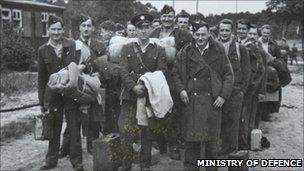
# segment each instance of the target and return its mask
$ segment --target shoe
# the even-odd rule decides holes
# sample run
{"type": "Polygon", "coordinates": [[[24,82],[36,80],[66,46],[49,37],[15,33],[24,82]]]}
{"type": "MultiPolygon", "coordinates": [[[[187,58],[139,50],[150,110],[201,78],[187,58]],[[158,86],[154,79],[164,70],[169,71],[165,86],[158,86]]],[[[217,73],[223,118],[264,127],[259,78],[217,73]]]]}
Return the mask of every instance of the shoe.
{"type": "Polygon", "coordinates": [[[140,169],[140,171],[150,171],[150,167],[145,166],[141,166],[140,169]]]}
{"type": "Polygon", "coordinates": [[[56,165],[46,164],[47,165],[43,165],[41,168],[40,166],[40,170],[47,170],[52,169],[56,167],[56,165]]]}
{"type": "Polygon", "coordinates": [[[177,147],[174,147],[170,148],[170,150],[169,157],[173,160],[180,160],[181,158],[179,149],[177,147]]]}

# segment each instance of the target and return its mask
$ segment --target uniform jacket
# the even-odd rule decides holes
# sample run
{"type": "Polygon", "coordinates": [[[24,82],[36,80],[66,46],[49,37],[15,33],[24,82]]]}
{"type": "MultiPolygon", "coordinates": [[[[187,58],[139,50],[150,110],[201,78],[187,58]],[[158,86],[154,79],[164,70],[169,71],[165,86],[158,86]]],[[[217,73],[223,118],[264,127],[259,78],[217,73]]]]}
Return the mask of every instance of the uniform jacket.
{"type": "Polygon", "coordinates": [[[190,101],[188,104],[182,104],[182,132],[183,138],[187,141],[216,141],[219,137],[221,126],[221,117],[222,111],[213,107],[213,104],[218,95],[226,99],[229,98],[233,85],[233,72],[229,61],[225,54],[224,49],[221,44],[210,38],[209,47],[202,56],[196,47],[192,43],[186,46],[177,54],[177,58],[173,72],[175,84],[179,91],[186,90],[190,101]],[[212,68],[213,69],[209,69],[208,65],[212,68]]]}
{"type": "Polygon", "coordinates": [[[149,44],[147,48],[145,53],[142,53],[139,46],[136,42],[132,42],[123,46],[121,53],[121,60],[120,64],[121,70],[120,70],[123,88],[121,96],[121,100],[131,100],[136,101],[137,98],[132,90],[132,89],[136,84],[139,77],[143,74],[147,72],[153,72],[157,70],[161,70],[165,72],[167,67],[165,50],[161,47],[153,43],[149,44]],[[142,59],[142,64],[138,56],[139,53],[142,59]]]}
{"type": "Polygon", "coordinates": [[[63,107],[67,109],[70,108],[74,108],[78,107],[78,103],[73,100],[64,97],[60,94],[53,92],[48,88],[47,84],[50,75],[57,72],[68,65],[72,62],[78,63],[78,59],[76,58],[75,51],[75,45],[74,41],[64,38],[63,41],[62,57],[58,58],[52,46],[47,44],[47,43],[39,47],[38,52],[38,93],[39,101],[40,105],[50,109],[62,108],[63,107]]]}
{"type": "Polygon", "coordinates": [[[234,40],[233,39],[230,45],[228,53],[228,57],[230,61],[231,65],[233,69],[234,77],[234,86],[232,94],[234,95],[241,91],[244,93],[246,92],[248,85],[250,77],[251,72],[251,68],[249,56],[248,52],[244,46],[240,44],[239,43],[239,47],[240,57],[238,57],[237,52],[236,41],[234,40]]]}

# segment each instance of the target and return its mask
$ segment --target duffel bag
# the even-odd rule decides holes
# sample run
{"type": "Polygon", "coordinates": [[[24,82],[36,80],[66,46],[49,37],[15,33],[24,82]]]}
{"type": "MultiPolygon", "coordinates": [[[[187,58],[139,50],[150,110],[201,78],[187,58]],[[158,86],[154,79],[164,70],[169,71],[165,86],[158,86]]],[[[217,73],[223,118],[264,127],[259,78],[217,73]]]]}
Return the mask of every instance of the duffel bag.
{"type": "Polygon", "coordinates": [[[270,65],[276,69],[278,73],[279,81],[281,86],[283,87],[287,85],[291,82],[292,78],[291,77],[290,72],[287,65],[282,59],[277,58],[275,59],[268,64],[270,65]]]}
{"type": "Polygon", "coordinates": [[[267,71],[267,80],[266,84],[267,92],[274,92],[278,90],[280,86],[280,84],[277,70],[273,67],[272,66],[268,66],[267,71]]]}

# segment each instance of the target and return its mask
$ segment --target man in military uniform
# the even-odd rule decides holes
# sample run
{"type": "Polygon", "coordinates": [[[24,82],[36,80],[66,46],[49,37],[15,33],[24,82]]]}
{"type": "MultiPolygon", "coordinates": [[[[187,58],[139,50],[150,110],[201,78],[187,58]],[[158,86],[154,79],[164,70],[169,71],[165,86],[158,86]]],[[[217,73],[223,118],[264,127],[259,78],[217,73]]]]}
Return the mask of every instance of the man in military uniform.
{"type": "MultiPolygon", "coordinates": [[[[88,74],[92,74],[93,69],[92,71],[91,67],[92,63],[96,58],[101,56],[105,54],[106,50],[103,44],[92,37],[92,35],[95,30],[95,24],[91,17],[81,14],[78,21],[79,21],[78,25],[79,25],[80,36],[78,40],[76,40],[76,58],[79,59],[79,63],[86,65],[86,70],[85,68],[84,73],[88,74]]],[[[102,106],[96,102],[84,107],[88,108],[88,113],[83,113],[83,123],[82,121],[83,132],[87,137],[87,149],[88,153],[92,154],[92,141],[99,138],[99,133],[101,130],[101,125],[99,124],[105,125],[105,119],[103,116],[102,106]]],[[[64,157],[69,154],[69,150],[68,146],[70,142],[70,135],[67,128],[65,129],[64,136],[62,146],[60,153],[60,158],[64,157]]]]}
{"type": "Polygon", "coordinates": [[[136,37],[135,26],[131,24],[128,24],[126,29],[126,33],[128,38],[135,38],[136,37]]]}
{"type": "MultiPolygon", "coordinates": [[[[124,157],[124,161],[122,166],[122,170],[130,170],[132,165],[132,144],[134,141],[134,137],[138,132],[136,128],[137,127],[136,116],[136,105],[137,97],[145,96],[145,86],[141,84],[137,83],[139,77],[147,72],[153,72],[157,70],[165,71],[167,66],[164,49],[154,43],[148,38],[151,30],[151,22],[153,21],[153,17],[147,13],[133,17],[130,22],[136,27],[138,37],[136,41],[128,44],[123,47],[121,53],[122,58],[120,63],[121,69],[121,75],[123,88],[121,96],[122,107],[118,122],[122,143],[128,152],[124,157]]],[[[147,169],[150,167],[151,157],[151,132],[149,128],[143,127],[140,134],[141,140],[140,165],[142,169],[147,169]]]]}
{"type": "MultiPolygon", "coordinates": [[[[161,153],[167,152],[167,144],[169,145],[170,155],[171,159],[180,160],[180,154],[178,146],[178,137],[180,137],[180,127],[179,116],[178,111],[180,111],[179,107],[181,102],[177,94],[178,94],[174,89],[172,77],[172,70],[174,62],[174,58],[167,58],[168,71],[166,77],[167,81],[169,85],[171,94],[174,102],[173,111],[167,118],[168,120],[167,130],[169,130],[168,135],[164,135],[164,137],[160,137],[160,147],[161,153]]],[[[161,11],[161,18],[160,16],[161,23],[161,27],[154,30],[149,37],[163,39],[161,38],[173,37],[175,41],[175,47],[177,52],[186,44],[192,41],[192,35],[187,31],[175,27],[175,11],[172,6],[165,5],[161,11]]]]}
{"type": "Polygon", "coordinates": [[[183,30],[190,31],[189,29],[190,23],[189,24],[190,20],[190,14],[188,13],[184,10],[182,10],[179,14],[178,13],[176,17],[176,21],[178,28],[179,28],[183,30]]]}
{"type": "Polygon", "coordinates": [[[240,44],[244,45],[248,51],[250,59],[251,69],[251,73],[249,82],[248,87],[244,95],[244,98],[242,110],[240,122],[239,137],[239,149],[249,149],[249,137],[251,132],[255,125],[256,116],[258,99],[265,97],[265,86],[262,85],[263,78],[265,73],[264,63],[266,59],[263,55],[262,50],[258,45],[256,45],[255,35],[251,36],[247,36],[250,30],[252,35],[254,31],[257,31],[257,28],[250,25],[249,21],[245,19],[237,20],[237,34],[240,44]]]}
{"type": "Polygon", "coordinates": [[[110,40],[115,34],[116,29],[115,24],[114,22],[110,20],[107,20],[103,22],[100,25],[100,32],[101,40],[107,47],[110,40]]]}
{"type": "Polygon", "coordinates": [[[70,135],[70,142],[69,146],[70,152],[70,160],[73,166],[74,170],[83,170],[82,161],[81,139],[80,135],[81,113],[79,110],[79,104],[72,99],[67,98],[63,95],[51,91],[47,85],[50,75],[57,72],[73,62],[78,63],[78,59],[74,56],[75,52],[75,45],[74,41],[63,38],[64,28],[64,24],[61,18],[51,15],[48,22],[48,29],[50,38],[49,41],[38,49],[38,91],[39,101],[41,108],[41,112],[45,113],[48,109],[50,114],[54,116],[53,139],[49,141],[48,151],[46,157],[45,165],[40,168],[40,170],[48,170],[56,167],[58,160],[59,154],[61,130],[62,129],[63,111],[64,111],[70,135]]]}
{"type": "Polygon", "coordinates": [[[250,62],[248,52],[245,47],[237,42],[235,38],[232,37],[233,26],[233,22],[228,19],[222,19],[219,24],[219,40],[225,48],[225,52],[229,59],[233,69],[234,77],[234,83],[232,92],[230,97],[225,104],[223,110],[222,126],[221,133],[222,145],[221,154],[227,154],[233,152],[234,150],[238,150],[238,144],[239,124],[241,113],[244,93],[246,92],[250,76],[250,62]]]}

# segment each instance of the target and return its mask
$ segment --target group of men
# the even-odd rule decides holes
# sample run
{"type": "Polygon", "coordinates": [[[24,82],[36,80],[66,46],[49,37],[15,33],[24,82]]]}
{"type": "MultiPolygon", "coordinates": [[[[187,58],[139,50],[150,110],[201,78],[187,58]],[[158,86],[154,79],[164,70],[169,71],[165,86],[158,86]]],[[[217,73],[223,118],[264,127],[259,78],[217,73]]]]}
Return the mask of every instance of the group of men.
{"type": "MultiPolygon", "coordinates": [[[[222,19],[217,26],[211,28],[208,24],[203,21],[191,22],[189,14],[184,11],[176,15],[174,9],[166,4],[161,11],[161,19],[154,19],[150,14],[142,14],[134,16],[127,25],[125,32],[115,28],[115,24],[109,20],[100,24],[102,40],[98,40],[92,36],[96,26],[92,18],[81,14],[79,25],[80,36],[78,40],[63,38],[64,24],[60,17],[50,16],[48,23],[49,41],[38,49],[38,72],[39,100],[42,112],[49,111],[54,117],[54,138],[50,140],[45,163],[40,170],[48,170],[56,167],[59,158],[69,155],[74,170],[83,170],[81,140],[81,125],[87,128],[83,132],[87,137],[87,151],[92,154],[92,140],[99,138],[100,132],[104,134],[118,131],[126,153],[120,170],[131,170],[134,151],[132,144],[140,137],[141,148],[140,153],[140,169],[149,170],[151,163],[151,157],[152,141],[156,141],[161,154],[169,152],[171,159],[180,160],[180,149],[183,145],[185,149],[185,157],[184,162],[185,170],[199,170],[196,166],[196,159],[214,159],[221,155],[225,155],[240,150],[248,150],[251,130],[258,128],[261,116],[279,110],[281,95],[280,85],[274,90],[269,91],[268,78],[268,66],[271,61],[281,58],[281,52],[276,42],[271,39],[271,26],[265,25],[260,28],[245,19],[238,20],[235,24],[231,19],[222,19]],[[47,83],[50,75],[59,71],[72,62],[82,65],[85,73],[98,75],[99,79],[106,91],[106,99],[105,112],[97,101],[91,104],[86,115],[76,100],[67,98],[64,94],[53,93],[48,87],[47,83]],[[137,98],[147,96],[147,90],[145,85],[137,80],[147,72],[162,71],[167,81],[174,104],[171,112],[161,119],[153,117],[148,119],[148,126],[138,126],[136,119],[137,98]],[[136,39],[122,47],[119,61],[111,62],[107,46],[112,36],[124,36],[136,39]],[[150,39],[153,38],[160,39],[173,36],[177,53],[174,58],[168,58],[164,48],[150,39]],[[61,149],[60,147],[60,136],[64,114],[67,124],[61,149]],[[153,126],[161,122],[167,131],[156,135],[153,126]],[[275,94],[276,100],[267,101],[268,94],[275,94]]],[[[218,168],[207,168],[207,170],[215,170],[218,168]]]]}

